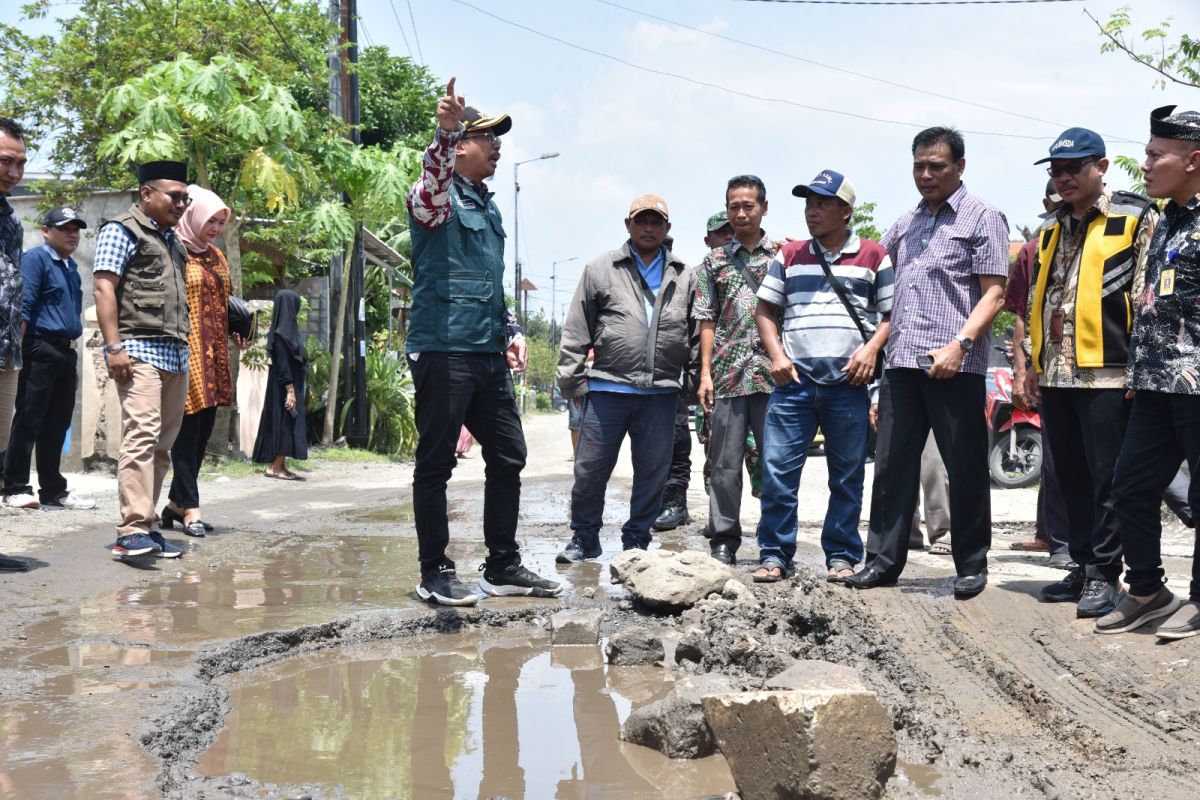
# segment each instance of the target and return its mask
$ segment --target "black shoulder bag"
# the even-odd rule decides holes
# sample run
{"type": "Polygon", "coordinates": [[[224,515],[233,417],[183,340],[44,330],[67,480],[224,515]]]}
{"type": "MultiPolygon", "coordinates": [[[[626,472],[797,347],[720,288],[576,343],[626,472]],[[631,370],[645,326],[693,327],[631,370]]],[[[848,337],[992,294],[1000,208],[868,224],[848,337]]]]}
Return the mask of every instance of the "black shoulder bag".
{"type": "MultiPolygon", "coordinates": [[[[858,329],[863,340],[864,344],[870,340],[871,336],[856,310],[849,301],[843,289],[833,275],[830,266],[827,261],[824,250],[818,242],[814,240],[810,244],[816,251],[826,278],[858,329]]],[[[882,379],[885,362],[885,349],[881,347],[876,358],[875,371],[872,380],[882,379]]]]}

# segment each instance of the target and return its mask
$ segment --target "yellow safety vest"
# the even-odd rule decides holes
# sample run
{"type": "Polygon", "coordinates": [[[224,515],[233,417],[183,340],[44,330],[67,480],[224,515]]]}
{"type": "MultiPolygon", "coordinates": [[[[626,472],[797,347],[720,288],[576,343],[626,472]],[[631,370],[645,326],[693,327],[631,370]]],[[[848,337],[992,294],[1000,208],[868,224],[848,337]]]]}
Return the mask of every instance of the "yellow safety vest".
{"type": "MultiPolygon", "coordinates": [[[[1113,192],[1108,215],[1099,215],[1089,223],[1084,235],[1073,321],[1076,365],[1081,368],[1124,367],[1129,354],[1129,336],[1132,329],[1132,303],[1130,295],[1136,262],[1133,244],[1139,221],[1150,204],[1148,198],[1127,192],[1113,192]]],[[[1062,222],[1056,222],[1041,233],[1038,251],[1037,271],[1029,319],[1033,363],[1039,373],[1043,371],[1042,355],[1044,340],[1043,316],[1046,290],[1062,230],[1062,222]]]]}

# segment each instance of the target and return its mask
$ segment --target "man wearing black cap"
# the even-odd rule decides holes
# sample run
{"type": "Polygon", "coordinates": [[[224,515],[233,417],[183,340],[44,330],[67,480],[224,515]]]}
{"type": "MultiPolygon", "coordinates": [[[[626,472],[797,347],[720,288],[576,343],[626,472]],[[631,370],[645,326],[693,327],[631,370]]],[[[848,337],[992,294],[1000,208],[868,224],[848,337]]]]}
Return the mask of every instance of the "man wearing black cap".
{"type": "Polygon", "coordinates": [[[172,231],[189,204],[186,164],[159,160],[138,167],[139,202],[98,229],[94,262],[94,298],[109,377],[116,382],[123,413],[123,436],[117,471],[121,519],[112,553],[118,557],[154,554],[164,558],[178,557],[183,550],[164,539],[157,529],[156,503],[170,462],[170,451],[182,421],[186,401],[189,321],[186,299],[186,249],[172,231]]]}
{"type": "Polygon", "coordinates": [[[445,489],[456,462],[455,446],[463,424],[480,444],[486,465],[483,518],[484,538],[488,553],[479,587],[485,594],[548,597],[559,595],[563,584],[542,578],[523,566],[516,537],[520,494],[520,475],[527,453],[509,368],[524,368],[528,349],[518,326],[505,307],[503,287],[505,235],[500,214],[484,182],[494,174],[500,157],[500,139],[513,125],[508,115],[489,116],[469,106],[454,91],[453,77],[438,104],[436,137],[425,152],[423,174],[408,196],[413,260],[413,303],[405,349],[415,387],[418,440],[413,478],[413,499],[421,572],[418,597],[441,605],[472,606],[480,596],[457,579],[456,564],[446,556],[449,537],[445,489]]]}
{"type": "Polygon", "coordinates": [[[1038,402],[1053,463],[1070,467],[1056,472],[1067,510],[1071,559],[1078,565],[1061,580],[1042,588],[1041,597],[1046,602],[1076,602],[1078,618],[1096,618],[1113,610],[1118,600],[1122,553],[1116,522],[1104,514],[1130,408],[1125,395],[1125,369],[1128,362],[1132,299],[1141,295],[1149,241],[1159,214],[1144,195],[1106,189],[1103,178],[1109,163],[1102,137],[1088,129],[1076,127],[1064,131],[1037,164],[1049,162],[1048,172],[1063,203],[1053,223],[1040,232],[1027,312],[1028,348],[1032,367],[1025,377],[1025,390],[1030,402],[1038,402]]]}
{"type": "Polygon", "coordinates": [[[1135,297],[1135,318],[1126,386],[1135,393],[1125,437],[1116,466],[1109,510],[1118,520],[1127,566],[1128,591],[1113,612],[1095,621],[1096,633],[1114,633],[1132,630],[1153,619],[1171,615],[1156,631],[1159,638],[1172,640],[1200,634],[1200,542],[1194,552],[1188,602],[1182,604],[1165,585],[1161,559],[1160,497],[1185,458],[1192,476],[1189,499],[1192,510],[1200,505],[1200,392],[1200,111],[1175,111],[1176,106],[1164,106],[1151,113],[1151,135],[1142,169],[1149,196],[1168,200],[1161,221],[1150,244],[1144,291],[1135,297]]]}
{"type": "Polygon", "coordinates": [[[86,224],[71,207],[59,207],[45,214],[41,229],[45,243],[24,253],[21,263],[23,282],[23,367],[19,374],[15,415],[4,463],[4,504],[11,508],[92,509],[95,502],[70,493],[60,470],[62,448],[74,408],[78,379],[75,343],[82,334],[82,284],[76,263],[72,258],[86,224]],[[36,443],[39,496],[34,496],[29,482],[31,455],[36,443]]]}

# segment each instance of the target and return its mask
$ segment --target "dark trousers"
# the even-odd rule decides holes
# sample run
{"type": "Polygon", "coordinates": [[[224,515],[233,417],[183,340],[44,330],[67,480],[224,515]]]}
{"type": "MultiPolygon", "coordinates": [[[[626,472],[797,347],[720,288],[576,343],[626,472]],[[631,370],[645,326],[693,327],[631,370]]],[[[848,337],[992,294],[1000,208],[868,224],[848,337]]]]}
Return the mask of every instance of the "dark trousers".
{"type": "Polygon", "coordinates": [[[1044,414],[1040,414],[1043,438],[1041,481],[1039,486],[1036,528],[1035,537],[1050,543],[1049,553],[1055,554],[1068,551],[1070,524],[1052,452],[1048,443],[1049,437],[1047,420],[1044,414]]]}
{"type": "Polygon", "coordinates": [[[670,467],[674,411],[677,400],[674,394],[627,394],[601,391],[588,393],[582,398],[583,418],[574,465],[574,482],[571,499],[571,526],[574,536],[591,545],[597,544],[602,523],[606,489],[625,437],[629,435],[634,473],[629,516],[622,528],[622,542],[625,547],[645,547],[651,540],[650,527],[659,514],[662,495],[670,467]]]}
{"type": "Polygon", "coordinates": [[[40,501],[52,502],[67,493],[67,483],[61,472],[61,456],[65,437],[70,425],[75,403],[77,364],[76,352],[71,348],[26,334],[22,345],[23,367],[19,373],[11,433],[4,460],[4,491],[6,495],[31,494],[30,471],[32,455],[35,448],[40,501]]]}
{"type": "Polygon", "coordinates": [[[984,414],[985,380],[983,375],[960,373],[947,380],[930,379],[921,369],[889,369],[887,373],[893,417],[885,449],[877,453],[876,470],[883,477],[880,493],[882,532],[873,566],[888,576],[899,576],[906,563],[912,520],[918,502],[921,455],[931,428],[949,477],[949,501],[953,543],[952,554],[958,576],[974,575],[985,570],[991,541],[990,480],[987,464],[988,436],[984,414]]]}
{"type": "Polygon", "coordinates": [[[673,501],[686,506],[686,496],[690,480],[691,468],[690,458],[692,446],[691,419],[688,404],[682,392],[678,399],[675,411],[673,447],[669,473],[663,496],[663,505],[673,501]]]}
{"type": "Polygon", "coordinates": [[[1042,389],[1041,414],[1048,424],[1049,444],[1054,463],[1062,468],[1056,471],[1069,522],[1069,547],[1072,559],[1086,570],[1087,577],[1112,582],[1119,578],[1122,564],[1121,540],[1115,518],[1106,516],[1104,512],[1111,492],[1113,473],[1124,436],[1130,408],[1123,389],[1067,389],[1046,387],[1042,389]]]}
{"type": "MultiPolygon", "coordinates": [[[[1128,570],[1126,578],[1132,594],[1143,596],[1154,594],[1162,587],[1165,576],[1161,561],[1161,505],[1163,494],[1176,475],[1181,460],[1186,459],[1192,476],[1200,469],[1200,397],[1139,390],[1133,400],[1127,430],[1117,462],[1105,517],[1117,521],[1128,570]]],[[[1200,545],[1193,554],[1190,598],[1200,603],[1200,545]]],[[[1200,507],[1200,483],[1192,479],[1188,494],[1189,506],[1200,507]]]]}
{"type": "Polygon", "coordinates": [[[520,474],[525,464],[527,452],[510,373],[504,356],[498,353],[451,353],[427,352],[408,359],[415,388],[415,417],[418,436],[413,479],[413,502],[420,561],[423,570],[454,563],[444,555],[449,541],[446,487],[457,461],[454,450],[464,423],[481,447],[485,468],[483,523],[488,565],[499,569],[520,561],[516,532],[520,498],[520,474]]]}
{"type": "Polygon", "coordinates": [[[198,508],[200,504],[197,480],[207,444],[213,430],[218,408],[211,407],[183,417],[179,431],[171,450],[173,477],[168,496],[180,509],[198,508]]]}
{"type": "Polygon", "coordinates": [[[1171,512],[1175,515],[1186,528],[1197,528],[1189,499],[1191,480],[1190,474],[1181,466],[1164,493],[1163,500],[1171,512]]]}

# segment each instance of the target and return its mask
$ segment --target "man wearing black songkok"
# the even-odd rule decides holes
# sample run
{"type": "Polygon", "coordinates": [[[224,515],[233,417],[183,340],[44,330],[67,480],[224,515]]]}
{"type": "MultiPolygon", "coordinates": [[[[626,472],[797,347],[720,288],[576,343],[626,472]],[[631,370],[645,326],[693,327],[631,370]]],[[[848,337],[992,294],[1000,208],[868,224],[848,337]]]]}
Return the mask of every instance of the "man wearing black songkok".
{"type": "MultiPolygon", "coordinates": [[[[1151,137],[1142,169],[1148,196],[1168,200],[1149,249],[1144,292],[1135,301],[1135,317],[1126,385],[1134,395],[1126,434],[1115,470],[1109,510],[1118,519],[1126,563],[1129,590],[1114,611],[1095,622],[1097,633],[1115,633],[1132,630],[1151,620],[1170,616],[1157,630],[1157,637],[1168,640],[1190,637],[1200,633],[1200,550],[1194,552],[1189,600],[1183,604],[1165,585],[1161,557],[1160,499],[1182,460],[1186,460],[1193,478],[1200,467],[1200,111],[1175,111],[1176,106],[1164,106],[1151,113],[1151,137]]],[[[1200,500],[1200,482],[1192,480],[1188,497],[1193,509],[1200,500]]]]}

